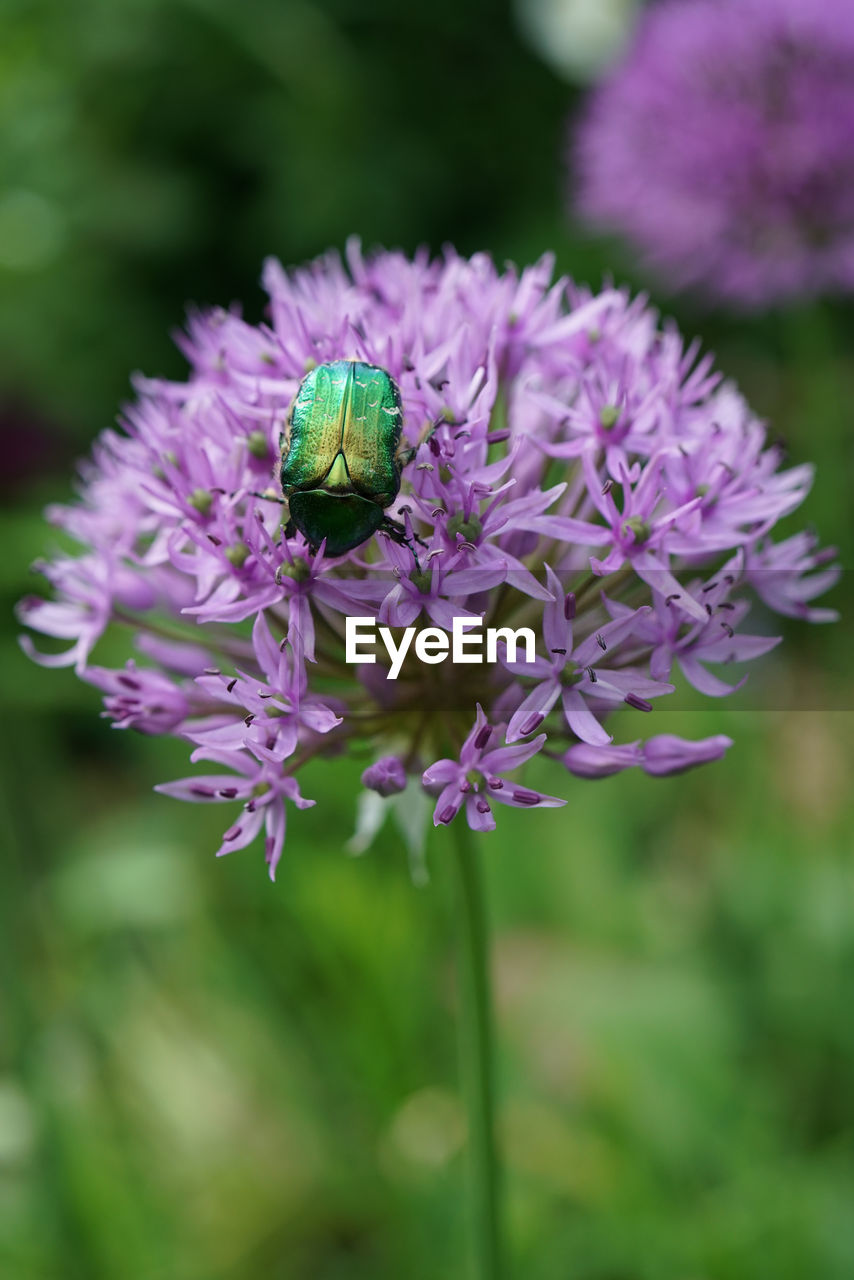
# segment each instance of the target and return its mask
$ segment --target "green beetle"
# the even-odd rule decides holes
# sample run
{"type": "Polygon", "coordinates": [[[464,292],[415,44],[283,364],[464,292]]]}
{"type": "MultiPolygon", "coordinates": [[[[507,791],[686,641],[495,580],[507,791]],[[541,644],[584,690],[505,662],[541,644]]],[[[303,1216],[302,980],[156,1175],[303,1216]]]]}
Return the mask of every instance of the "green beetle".
{"type": "Polygon", "coordinates": [[[387,370],[361,361],[340,360],[318,365],[302,380],[290,410],[282,443],[281,488],[290,511],[286,534],[301,532],[314,550],[326,539],[326,555],[337,556],[354,549],[380,530],[402,543],[408,543],[404,526],[384,514],[399,492],[402,465],[412,450],[400,450],[403,416],[399,390],[387,370]]]}

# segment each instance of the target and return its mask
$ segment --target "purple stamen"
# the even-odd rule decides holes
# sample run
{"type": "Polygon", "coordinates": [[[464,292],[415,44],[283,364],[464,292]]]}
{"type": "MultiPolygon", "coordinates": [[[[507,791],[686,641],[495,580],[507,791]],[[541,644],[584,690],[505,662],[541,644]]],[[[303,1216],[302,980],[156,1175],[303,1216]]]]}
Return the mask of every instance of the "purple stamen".
{"type": "Polygon", "coordinates": [[[537,713],[533,713],[528,717],[520,727],[519,732],[522,736],[526,736],[533,732],[545,719],[544,715],[537,713]]]}

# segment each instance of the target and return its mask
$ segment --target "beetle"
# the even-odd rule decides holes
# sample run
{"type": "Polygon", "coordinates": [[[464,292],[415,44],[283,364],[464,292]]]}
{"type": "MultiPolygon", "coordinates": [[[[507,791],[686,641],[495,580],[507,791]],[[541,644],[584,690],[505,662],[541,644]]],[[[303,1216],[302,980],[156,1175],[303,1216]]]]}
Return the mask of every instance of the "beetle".
{"type": "Polygon", "coordinates": [[[410,545],[403,525],[384,514],[399,492],[402,467],[415,450],[400,447],[403,418],[400,391],[388,371],[360,360],[339,360],[317,365],[303,378],[289,412],[282,442],[280,484],[290,515],[284,532],[290,537],[297,529],[315,550],[325,539],[327,556],[339,556],[362,544],[376,532],[383,531],[401,544],[410,545]]]}

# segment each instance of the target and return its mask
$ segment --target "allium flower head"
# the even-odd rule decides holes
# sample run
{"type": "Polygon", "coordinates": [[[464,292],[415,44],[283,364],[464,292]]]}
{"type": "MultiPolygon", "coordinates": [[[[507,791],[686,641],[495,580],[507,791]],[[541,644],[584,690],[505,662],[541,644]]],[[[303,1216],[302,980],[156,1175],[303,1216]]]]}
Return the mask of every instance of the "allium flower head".
{"type": "Polygon", "coordinates": [[[835,575],[809,535],[772,541],[774,524],[801,503],[812,478],[807,465],[788,469],[737,391],[641,301],[612,288],[595,295],[553,275],[551,260],[500,273],[487,257],[364,256],[351,242],[346,265],[334,254],[292,273],[268,262],[269,322],[250,325],[235,311],[193,315],[181,344],[192,366],[186,383],[138,378],[138,400],[96,444],[74,505],[50,509],[49,518],[79,542],[82,552],[41,565],[53,598],[22,601],[22,620],[66,647],[46,653],[25,636],[25,649],[46,666],[69,664],[104,694],[105,713],[117,727],[178,737],[207,771],[159,788],[188,802],[224,804],[231,812],[219,852],[241,849],[263,833],[271,876],[283,850],[286,809],[307,807],[297,778],[307,761],[352,751],[365,761],[362,841],[386,805],[415,825],[420,803],[433,803],[435,825],[464,822],[480,832],[495,827],[497,806],[554,807],[565,802],[520,780],[517,772],[535,755],[548,754],[578,777],[599,777],[636,764],[652,775],[674,773],[721,756],[730,742],[721,735],[695,744],[662,734],[636,741],[677,668],[702,694],[725,695],[732,686],[707,668],[756,658],[776,641],[739,630],[757,591],[771,608],[809,618],[831,616],[810,603],[835,575]],[[306,370],[343,358],[380,366],[399,387],[403,416],[400,494],[388,513],[405,531],[398,543],[381,531],[342,556],[330,557],[291,528],[275,485],[281,435],[306,370]],[[493,660],[479,664],[431,659],[449,631],[481,624],[495,628],[493,660]],[[391,648],[348,661],[348,621],[376,623],[391,648]],[[135,643],[123,668],[104,667],[96,658],[99,638],[118,622],[135,643]],[[632,742],[613,743],[612,715],[620,707],[632,742]],[[423,628],[414,647],[401,628],[423,628]]]}
{"type": "Polygon", "coordinates": [[[677,287],[695,286],[711,298],[752,309],[783,298],[854,289],[854,6],[847,0],[668,0],[645,11],[629,52],[595,93],[573,139],[574,204],[593,227],[622,234],[656,270],[677,287]]]}

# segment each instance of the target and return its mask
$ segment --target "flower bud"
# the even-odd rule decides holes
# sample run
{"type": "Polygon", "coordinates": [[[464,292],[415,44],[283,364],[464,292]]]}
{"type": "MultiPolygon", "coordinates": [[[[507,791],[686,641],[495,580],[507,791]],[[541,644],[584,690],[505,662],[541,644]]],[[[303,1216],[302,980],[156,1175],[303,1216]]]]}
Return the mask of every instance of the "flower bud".
{"type": "Polygon", "coordinates": [[[402,761],[397,757],[389,755],[378,758],[376,762],[363,772],[361,780],[365,787],[377,792],[382,796],[387,797],[402,792],[406,786],[406,774],[402,761]]]}

